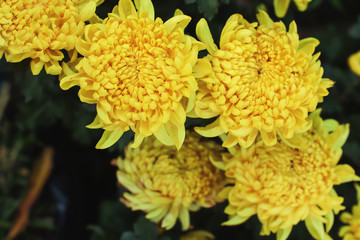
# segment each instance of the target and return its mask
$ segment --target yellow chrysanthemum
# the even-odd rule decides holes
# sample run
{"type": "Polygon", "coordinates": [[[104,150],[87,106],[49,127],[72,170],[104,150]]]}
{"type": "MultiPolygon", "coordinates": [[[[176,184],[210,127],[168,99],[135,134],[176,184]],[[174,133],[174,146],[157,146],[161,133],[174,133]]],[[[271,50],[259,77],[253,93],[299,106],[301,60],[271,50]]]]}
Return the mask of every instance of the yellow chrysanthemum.
{"type": "Polygon", "coordinates": [[[358,52],[351,55],[348,59],[348,64],[352,72],[357,75],[360,76],[360,51],[358,51],[358,52]]]}
{"type": "Polygon", "coordinates": [[[61,73],[61,67],[58,62],[65,58],[61,50],[71,51],[72,56],[76,40],[83,32],[85,24],[84,22],[94,17],[96,6],[102,2],[98,0],[28,0],[24,1],[20,0],[2,0],[0,4],[0,59],[5,52],[5,59],[10,62],[19,62],[27,58],[31,58],[31,69],[34,75],[38,74],[44,66],[47,73],[57,75],[61,73]]]}
{"type": "Polygon", "coordinates": [[[125,159],[119,158],[117,162],[119,169],[117,173],[117,178],[121,185],[128,189],[129,193],[124,193],[122,201],[133,210],[141,210],[147,213],[146,217],[155,222],[161,222],[161,226],[166,229],[171,229],[175,224],[178,217],[181,221],[183,230],[189,229],[190,224],[189,211],[196,211],[201,207],[213,207],[219,199],[216,194],[223,188],[225,182],[224,174],[210,163],[210,158],[220,161],[220,157],[221,146],[213,142],[207,141],[202,141],[200,136],[192,132],[188,132],[182,148],[178,151],[174,146],[166,146],[152,137],[146,138],[139,148],[128,148],[125,159]]]}
{"type": "Polygon", "coordinates": [[[180,240],[214,240],[215,238],[215,236],[211,233],[207,231],[201,230],[197,230],[188,233],[180,237],[180,240]]]}
{"type": "MultiPolygon", "coordinates": [[[[290,2],[290,0],[274,0],[274,7],[276,16],[280,18],[284,17],[286,15],[290,2]]],[[[308,5],[312,0],[294,0],[295,4],[296,4],[299,11],[304,11],[306,10],[308,5]]]]}
{"type": "Polygon", "coordinates": [[[239,14],[232,15],[227,22],[222,32],[220,40],[220,50],[214,43],[208,25],[204,19],[200,20],[196,29],[199,39],[205,43],[210,54],[204,58],[199,60],[194,69],[194,74],[198,81],[199,89],[194,110],[190,115],[195,117],[208,118],[219,116],[215,122],[203,128],[196,128],[197,132],[206,137],[215,137],[227,132],[227,138],[223,146],[230,147],[238,143],[243,147],[251,146],[259,132],[266,145],[274,145],[277,141],[277,133],[284,138],[291,138],[295,132],[305,132],[312,124],[306,120],[308,113],[315,110],[317,105],[328,93],[327,89],[334,84],[331,80],[322,78],[323,70],[318,59],[320,53],[312,55],[319,42],[313,38],[299,39],[295,22],[291,23],[288,33],[283,22],[273,22],[265,12],[261,11],[257,16],[259,23],[249,23],[239,14]]]}
{"type": "Polygon", "coordinates": [[[89,128],[103,128],[105,131],[96,148],[107,148],[116,142],[124,132],[131,128],[135,133],[134,147],[139,146],[145,137],[153,135],[165,145],[175,145],[180,148],[185,136],[185,130],[184,125],[187,113],[192,107],[197,84],[192,74],[192,70],[197,60],[198,50],[204,48],[203,44],[184,34],[184,29],[192,18],[184,15],[178,10],[174,17],[163,23],[159,17],[154,20],[154,9],[151,0],[141,0],[135,1],[136,8],[130,0],[120,0],[119,4],[102,24],[91,24],[86,26],[84,39],[77,41],[76,48],[84,57],[70,66],[64,64],[64,71],[60,79],[60,85],[62,89],[67,89],[75,85],[80,85],[79,96],[82,102],[97,104],[97,116],[89,128]]]}
{"type": "Polygon", "coordinates": [[[275,146],[267,146],[259,137],[251,148],[231,149],[231,155],[224,158],[225,162],[215,163],[226,170],[226,176],[234,180],[234,185],[224,189],[221,195],[228,198],[229,204],[224,211],[231,216],[223,225],[235,225],[243,223],[251,216],[256,214],[262,225],[261,235],[268,235],[272,232],[277,234],[277,239],[286,239],[294,226],[304,219],[307,228],[315,239],[330,239],[328,233],[332,226],[334,219],[334,215],[344,208],[342,204],[343,198],[338,196],[333,188],[334,185],[360,179],[348,164],[337,164],[342,154],[342,147],[349,133],[349,125],[340,125],[333,119],[323,121],[320,117],[320,110],[313,112],[309,117],[313,122],[313,128],[305,133],[297,135],[292,139],[285,142],[280,139],[275,146]]]}
{"type": "Polygon", "coordinates": [[[355,185],[356,190],[357,192],[357,196],[358,204],[352,207],[352,213],[346,212],[342,213],[340,217],[340,220],[344,223],[349,225],[340,228],[339,235],[339,236],[344,238],[342,239],[345,240],[359,240],[360,238],[360,185],[355,185]]]}

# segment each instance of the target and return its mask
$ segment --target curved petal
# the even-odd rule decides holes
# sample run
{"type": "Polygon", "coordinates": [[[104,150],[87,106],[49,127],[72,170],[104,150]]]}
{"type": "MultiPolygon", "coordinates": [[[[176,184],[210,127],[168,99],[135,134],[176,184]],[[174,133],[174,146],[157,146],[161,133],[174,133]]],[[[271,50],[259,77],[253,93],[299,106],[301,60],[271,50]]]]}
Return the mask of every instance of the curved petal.
{"type": "Polygon", "coordinates": [[[120,129],[113,131],[109,131],[105,130],[101,138],[95,147],[95,148],[99,149],[103,149],[107,148],[111,146],[118,141],[121,136],[123,135],[123,131],[120,129]]]}
{"type": "Polygon", "coordinates": [[[208,25],[206,20],[203,18],[201,19],[200,19],[196,26],[196,34],[197,36],[200,40],[202,42],[206,45],[207,49],[210,54],[214,54],[218,49],[218,48],[214,42],[208,25]]]}
{"type": "Polygon", "coordinates": [[[184,30],[187,25],[188,25],[191,20],[191,17],[184,15],[176,15],[168,20],[164,23],[164,27],[166,28],[169,33],[171,33],[175,31],[179,28],[183,30],[184,30]]]}
{"type": "Polygon", "coordinates": [[[320,219],[316,218],[313,216],[309,215],[305,220],[305,224],[310,234],[316,239],[324,239],[325,235],[324,227],[322,222],[320,219]]]}
{"type": "Polygon", "coordinates": [[[102,125],[98,116],[97,114],[93,122],[87,125],[86,127],[90,129],[97,129],[102,127],[102,125]]]}
{"type": "Polygon", "coordinates": [[[220,135],[224,132],[220,126],[219,121],[220,121],[219,117],[218,119],[204,127],[195,127],[194,130],[199,134],[205,137],[216,137],[220,135]]]}
{"type": "Polygon", "coordinates": [[[290,2],[290,0],[274,0],[274,5],[275,13],[278,18],[283,18],[285,16],[289,6],[290,2]]]}
{"type": "Polygon", "coordinates": [[[137,17],[137,13],[135,7],[132,2],[131,0],[120,0],[118,6],[118,10],[117,8],[119,15],[120,19],[123,20],[127,19],[130,16],[137,17]]]}
{"type": "Polygon", "coordinates": [[[151,0],[135,0],[135,5],[138,11],[139,15],[140,16],[145,13],[150,19],[154,20],[155,18],[155,13],[153,5],[151,0]]]}

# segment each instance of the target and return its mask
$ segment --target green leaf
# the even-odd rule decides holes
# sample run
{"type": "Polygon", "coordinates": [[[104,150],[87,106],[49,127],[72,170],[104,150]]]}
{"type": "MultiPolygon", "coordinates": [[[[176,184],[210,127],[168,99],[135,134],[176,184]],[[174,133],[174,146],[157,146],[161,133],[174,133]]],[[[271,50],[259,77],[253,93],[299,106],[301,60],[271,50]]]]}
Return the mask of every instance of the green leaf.
{"type": "Polygon", "coordinates": [[[356,39],[360,39],[360,16],[359,14],[357,21],[349,30],[348,34],[352,37],[356,39]]]}
{"type": "Polygon", "coordinates": [[[185,0],[185,4],[191,4],[196,2],[196,0],[185,0]]]}
{"type": "Polygon", "coordinates": [[[156,224],[146,219],[143,216],[139,218],[134,225],[134,231],[136,235],[137,236],[138,236],[140,240],[156,240],[157,238],[158,232],[157,234],[156,224]]]}
{"type": "Polygon", "coordinates": [[[105,236],[105,232],[104,231],[100,226],[94,225],[88,225],[86,228],[91,231],[95,234],[101,237],[104,237],[105,236]]]}
{"type": "Polygon", "coordinates": [[[128,232],[124,232],[121,237],[120,240],[137,240],[137,239],[134,233],[130,231],[126,231],[128,232]]]}
{"type": "Polygon", "coordinates": [[[217,14],[218,10],[218,0],[198,0],[198,6],[199,12],[204,14],[204,15],[209,21],[217,14]]]}
{"type": "Polygon", "coordinates": [[[33,220],[29,222],[29,226],[37,228],[53,230],[57,229],[56,225],[54,223],[47,220],[43,220],[37,219],[39,220],[33,220]]]}
{"type": "Polygon", "coordinates": [[[339,11],[344,11],[344,7],[341,1],[342,0],[330,0],[330,2],[333,6],[333,7],[339,11]]]}

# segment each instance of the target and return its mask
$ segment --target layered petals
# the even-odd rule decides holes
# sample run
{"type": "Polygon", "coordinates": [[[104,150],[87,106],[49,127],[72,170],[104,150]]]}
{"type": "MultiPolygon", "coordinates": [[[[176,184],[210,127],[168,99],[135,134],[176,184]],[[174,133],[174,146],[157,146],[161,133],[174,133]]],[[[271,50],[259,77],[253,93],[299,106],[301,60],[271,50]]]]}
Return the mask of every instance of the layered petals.
{"type": "Polygon", "coordinates": [[[174,17],[164,23],[160,18],[154,19],[154,8],[150,0],[138,0],[134,3],[130,0],[120,0],[118,4],[103,22],[90,24],[85,27],[83,38],[76,41],[76,50],[84,57],[80,59],[63,64],[63,72],[60,77],[60,87],[65,90],[76,85],[80,86],[79,96],[81,101],[96,105],[98,120],[98,124],[90,126],[104,129],[105,133],[95,148],[107,148],[116,142],[125,131],[131,130],[135,132],[135,138],[132,147],[138,147],[144,138],[154,135],[162,142],[167,145],[173,145],[180,149],[185,137],[185,129],[184,124],[187,116],[194,106],[195,91],[199,88],[192,73],[197,59],[198,51],[204,48],[203,44],[184,34],[184,29],[192,19],[177,10],[174,17]]]}
{"type": "MultiPolygon", "coordinates": [[[[181,221],[183,230],[189,229],[190,225],[190,220],[189,211],[195,211],[202,207],[212,207],[219,201],[224,200],[216,195],[222,190],[225,184],[225,177],[222,171],[214,167],[210,161],[210,157],[216,161],[220,161],[222,149],[220,145],[210,141],[202,141],[200,136],[192,132],[188,132],[182,148],[178,151],[174,146],[166,146],[153,137],[146,138],[138,149],[131,148],[127,149],[125,159],[120,158],[116,161],[119,168],[117,175],[119,183],[126,188],[129,192],[125,193],[122,200],[125,204],[133,210],[141,210],[147,213],[146,217],[152,221],[160,223],[163,228],[170,229],[174,226],[177,220],[181,221]]],[[[203,234],[203,231],[189,235],[187,239],[197,236],[211,237],[211,234],[203,234]]]]}
{"type": "Polygon", "coordinates": [[[19,62],[27,58],[31,58],[31,69],[33,74],[37,76],[44,67],[48,74],[59,75],[62,69],[59,63],[64,57],[62,50],[70,52],[74,50],[76,41],[83,33],[85,22],[95,17],[95,12],[96,6],[101,3],[96,0],[73,0],[69,1],[63,0],[56,1],[48,0],[36,0],[25,1],[5,0],[0,3],[0,58],[4,52],[7,61],[12,62],[19,62]]]}
{"type": "MultiPolygon", "coordinates": [[[[334,215],[345,208],[342,206],[343,198],[338,196],[333,188],[336,185],[350,181],[359,181],[360,179],[349,165],[337,165],[339,158],[338,154],[348,135],[348,125],[340,125],[334,120],[321,120],[319,109],[309,116],[309,120],[313,122],[312,128],[308,131],[294,136],[302,141],[302,145],[290,145],[279,139],[274,146],[267,146],[262,138],[258,137],[253,145],[249,148],[233,148],[227,156],[223,157],[223,165],[226,172],[226,176],[233,180],[233,186],[229,186],[225,194],[228,199],[229,203],[225,210],[230,219],[223,224],[228,225],[236,225],[244,222],[253,215],[257,216],[262,225],[261,235],[277,234],[277,239],[287,239],[293,226],[304,220],[309,233],[316,239],[331,239],[328,234],[334,222],[334,215]]],[[[216,161],[217,166],[222,165],[216,161]]],[[[345,233],[349,230],[341,230],[345,233]]]]}
{"type": "Polygon", "coordinates": [[[261,11],[257,16],[259,23],[249,23],[239,14],[235,14],[229,18],[221,33],[220,48],[215,45],[208,26],[204,19],[199,21],[196,30],[199,39],[206,45],[209,55],[199,60],[194,68],[194,76],[198,79],[199,86],[194,109],[191,113],[194,117],[206,118],[219,117],[216,121],[209,126],[195,129],[204,136],[218,136],[224,133],[228,136],[223,146],[231,147],[237,144],[246,148],[252,145],[257,135],[261,135],[262,139],[267,146],[275,145],[279,136],[284,139],[290,139],[297,133],[304,132],[311,127],[311,122],[307,121],[308,113],[314,111],[317,105],[328,93],[327,89],[334,84],[331,80],[322,78],[323,70],[318,59],[319,54],[313,55],[319,41],[313,38],[299,39],[295,22],[291,23],[288,32],[283,22],[273,22],[265,12],[261,11]]]}

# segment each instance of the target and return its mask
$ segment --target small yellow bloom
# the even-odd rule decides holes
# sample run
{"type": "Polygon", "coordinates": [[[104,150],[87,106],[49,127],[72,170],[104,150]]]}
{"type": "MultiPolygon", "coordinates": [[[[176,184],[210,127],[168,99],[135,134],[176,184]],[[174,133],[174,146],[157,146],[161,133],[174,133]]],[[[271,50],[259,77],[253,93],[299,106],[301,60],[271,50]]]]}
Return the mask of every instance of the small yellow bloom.
{"type": "Polygon", "coordinates": [[[210,157],[215,161],[221,161],[221,155],[222,147],[214,142],[208,141],[203,141],[199,135],[188,131],[186,138],[182,147],[179,151],[173,146],[166,146],[152,137],[146,138],[139,148],[128,148],[125,159],[118,158],[117,162],[119,169],[117,173],[118,181],[130,192],[123,195],[123,202],[133,210],[141,210],[147,213],[146,217],[155,222],[161,222],[161,226],[166,229],[170,229],[175,225],[177,218],[181,221],[183,230],[190,228],[190,220],[189,211],[196,211],[201,207],[212,207],[221,199],[217,197],[217,193],[224,187],[225,182],[225,178],[222,171],[216,168],[210,163],[210,157]]]}
{"type": "Polygon", "coordinates": [[[83,39],[77,41],[76,48],[84,57],[68,65],[64,63],[64,70],[60,78],[60,87],[65,90],[75,85],[80,85],[79,97],[81,101],[97,105],[97,116],[89,128],[103,128],[105,131],[96,148],[106,148],[112,145],[121,137],[123,133],[131,128],[135,133],[135,139],[132,147],[138,147],[144,138],[153,135],[165,145],[174,145],[179,149],[184,141],[186,113],[193,107],[195,92],[198,87],[192,73],[193,67],[197,60],[198,50],[204,48],[203,44],[184,34],[184,29],[192,19],[177,10],[174,17],[164,23],[160,18],[154,19],[154,10],[151,0],[141,0],[135,1],[135,7],[131,0],[120,0],[118,4],[105,20],[101,23],[86,25],[83,39]]]}
{"type": "Polygon", "coordinates": [[[344,208],[342,204],[343,198],[338,196],[332,186],[347,182],[360,180],[353,169],[347,164],[338,165],[342,152],[341,147],[345,142],[349,133],[349,125],[339,125],[336,121],[331,119],[323,121],[320,117],[320,109],[308,116],[313,122],[313,127],[308,132],[297,135],[292,140],[279,140],[275,146],[267,146],[259,137],[251,148],[229,149],[232,153],[217,165],[223,164],[227,177],[233,179],[234,185],[224,189],[221,195],[228,197],[229,203],[224,212],[230,214],[230,219],[223,225],[237,225],[243,223],[251,216],[256,214],[262,225],[261,235],[268,235],[272,232],[277,234],[277,239],[286,239],[294,226],[303,220],[311,235],[316,239],[330,239],[328,235],[334,220],[334,215],[344,208]]]}
{"type": "Polygon", "coordinates": [[[27,58],[31,58],[31,69],[33,74],[37,75],[45,65],[46,73],[56,75],[61,74],[61,67],[58,62],[65,58],[61,50],[70,51],[70,55],[74,54],[73,50],[75,46],[76,39],[83,34],[85,24],[84,22],[94,17],[96,6],[102,2],[98,0],[28,0],[24,1],[14,0],[2,0],[0,4],[0,59],[5,53],[5,57],[8,62],[19,62],[27,58]]]}
{"type": "Polygon", "coordinates": [[[291,22],[288,33],[283,22],[273,22],[265,12],[261,11],[257,16],[259,23],[249,23],[239,14],[232,15],[228,20],[222,32],[220,40],[220,49],[215,45],[205,19],[200,20],[196,29],[199,39],[206,44],[209,55],[202,59],[199,59],[193,73],[198,80],[199,89],[194,110],[190,113],[193,117],[210,118],[219,116],[217,120],[204,128],[196,128],[197,132],[206,137],[215,137],[227,132],[227,138],[223,146],[229,147],[239,144],[243,147],[251,146],[259,132],[266,145],[274,145],[277,141],[277,134],[286,139],[291,138],[296,132],[305,132],[312,124],[306,120],[308,113],[315,110],[317,105],[328,93],[327,89],[334,84],[331,80],[322,78],[323,72],[319,59],[320,53],[313,55],[315,48],[320,42],[313,38],[299,39],[295,22],[291,22]]]}
{"type": "Polygon", "coordinates": [[[360,51],[358,51],[358,52],[351,55],[348,60],[348,64],[352,72],[357,75],[360,76],[360,51]]]}
{"type": "MultiPolygon", "coordinates": [[[[290,0],[274,0],[274,7],[276,16],[280,18],[284,17],[286,15],[290,2],[290,0]]],[[[304,11],[306,10],[308,5],[312,0],[294,0],[295,4],[296,4],[299,11],[304,11]]]]}
{"type": "Polygon", "coordinates": [[[342,239],[345,240],[359,240],[360,238],[360,185],[355,185],[355,186],[357,193],[357,198],[358,202],[357,205],[353,206],[352,209],[352,213],[346,212],[342,213],[340,217],[340,220],[344,223],[349,225],[340,228],[339,235],[339,236],[344,238],[342,239]]]}
{"type": "Polygon", "coordinates": [[[201,230],[197,230],[188,233],[180,237],[180,240],[214,240],[215,238],[215,236],[211,233],[207,231],[201,230]]]}

